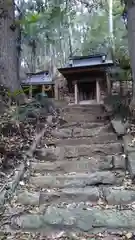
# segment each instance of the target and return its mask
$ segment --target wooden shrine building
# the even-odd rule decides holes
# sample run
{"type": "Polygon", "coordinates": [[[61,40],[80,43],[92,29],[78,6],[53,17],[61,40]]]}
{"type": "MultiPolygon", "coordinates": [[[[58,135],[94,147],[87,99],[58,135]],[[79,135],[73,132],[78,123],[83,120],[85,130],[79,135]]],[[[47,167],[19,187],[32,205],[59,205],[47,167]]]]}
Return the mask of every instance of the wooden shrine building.
{"type": "Polygon", "coordinates": [[[41,71],[43,72],[32,73],[28,73],[26,79],[23,79],[21,82],[22,86],[24,90],[26,89],[28,90],[28,94],[31,99],[35,94],[39,93],[43,93],[44,94],[46,93],[48,97],[53,98],[54,96],[54,82],[50,73],[48,72],[50,71],[41,71]]]}
{"type": "Polygon", "coordinates": [[[113,61],[107,58],[107,55],[103,54],[97,54],[93,55],[85,56],[78,57],[80,56],[73,57],[69,59],[69,64],[66,66],[57,70],[63,75],[67,82],[67,85],[69,100],[70,103],[79,104],[89,104],[102,103],[104,98],[111,90],[111,85],[108,72],[108,68],[112,66],[113,65],[113,61]]]}

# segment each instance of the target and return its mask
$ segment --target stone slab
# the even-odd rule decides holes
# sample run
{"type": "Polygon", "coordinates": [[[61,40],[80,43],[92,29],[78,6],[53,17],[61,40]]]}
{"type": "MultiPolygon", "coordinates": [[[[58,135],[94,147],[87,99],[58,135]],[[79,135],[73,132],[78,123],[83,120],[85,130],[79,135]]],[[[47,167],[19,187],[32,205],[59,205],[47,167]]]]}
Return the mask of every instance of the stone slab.
{"type": "Polygon", "coordinates": [[[56,146],[73,145],[71,146],[86,144],[84,145],[98,144],[115,143],[117,142],[117,138],[115,134],[111,133],[104,133],[99,135],[94,135],[91,137],[87,137],[87,139],[85,135],[85,137],[72,138],[68,139],[55,140],[53,141],[56,146]]]}
{"type": "Polygon", "coordinates": [[[124,147],[124,153],[127,154],[131,152],[135,152],[135,145],[132,146],[132,141],[133,137],[130,135],[126,135],[123,137],[124,147]]]}
{"type": "Polygon", "coordinates": [[[65,129],[61,129],[53,130],[51,134],[52,134],[53,137],[58,138],[64,138],[62,139],[67,138],[71,138],[72,136],[72,129],[64,128],[65,129]]]}
{"type": "Polygon", "coordinates": [[[50,204],[52,204],[56,206],[58,204],[62,205],[62,204],[66,203],[66,205],[70,204],[75,205],[79,203],[80,205],[80,203],[89,201],[90,202],[95,203],[99,200],[100,192],[99,194],[99,189],[95,187],[86,187],[84,188],[65,188],[58,191],[54,191],[47,193],[41,192],[40,199],[40,204],[45,204],[46,202],[50,204]]]}
{"type": "Polygon", "coordinates": [[[117,205],[130,204],[135,201],[135,191],[133,190],[118,189],[112,188],[103,188],[103,194],[106,200],[109,205],[117,205]]]}
{"type": "Polygon", "coordinates": [[[34,192],[23,191],[23,192],[18,194],[17,199],[17,201],[24,205],[33,205],[31,206],[39,205],[39,202],[40,194],[41,193],[37,192],[32,193],[34,192]]]}
{"type": "Polygon", "coordinates": [[[106,126],[108,122],[107,123],[99,122],[85,122],[87,123],[83,122],[85,123],[81,122],[83,123],[76,121],[74,122],[69,122],[68,124],[68,122],[63,125],[64,126],[59,127],[59,129],[64,129],[76,127],[82,127],[84,129],[97,128],[102,126],[106,126]]]}
{"type": "MultiPolygon", "coordinates": [[[[102,134],[107,134],[109,131],[108,126],[106,127],[102,126],[102,127],[90,129],[84,129],[80,127],[81,128],[74,128],[73,131],[73,136],[74,138],[83,137],[90,137],[99,136],[99,134],[104,135],[102,134]]],[[[117,140],[116,136],[115,139],[117,140]]]]}
{"type": "Polygon", "coordinates": [[[122,121],[120,120],[115,120],[115,119],[111,121],[112,125],[114,130],[118,136],[123,136],[126,132],[126,130],[128,126],[128,122],[126,123],[122,123],[122,121]]]}
{"type": "Polygon", "coordinates": [[[103,106],[95,105],[90,106],[92,105],[81,105],[83,106],[79,105],[81,106],[69,106],[65,108],[64,107],[64,112],[69,113],[81,113],[83,114],[88,113],[92,113],[92,112],[96,113],[98,112],[103,113],[103,106]]]}
{"type": "Polygon", "coordinates": [[[64,146],[57,146],[54,148],[45,148],[37,150],[36,149],[36,154],[37,156],[40,160],[51,161],[61,160],[70,158],[87,157],[85,156],[92,157],[93,155],[97,155],[99,154],[104,156],[109,155],[117,154],[122,152],[122,147],[121,143],[117,142],[118,143],[99,144],[83,145],[78,145],[74,146],[70,145],[64,146]]]}
{"type": "Polygon", "coordinates": [[[119,154],[121,155],[114,155],[113,158],[113,164],[115,169],[121,169],[126,170],[126,156],[123,154],[119,154]]]}
{"type": "Polygon", "coordinates": [[[125,175],[119,174],[121,173],[116,174],[109,171],[104,171],[102,172],[98,172],[85,174],[81,174],[67,175],[47,176],[40,176],[30,177],[30,184],[34,185],[34,186],[42,188],[46,187],[59,188],[63,188],[70,187],[68,188],[75,187],[83,187],[101,184],[106,184],[111,185],[115,184],[122,183],[124,176],[125,175]]]}
{"type": "Polygon", "coordinates": [[[53,174],[54,173],[60,173],[60,172],[64,173],[77,172],[77,173],[82,172],[94,172],[98,170],[108,170],[112,169],[113,165],[112,164],[112,156],[108,156],[101,158],[99,156],[95,156],[90,158],[80,157],[79,161],[78,159],[73,159],[72,161],[68,160],[64,161],[49,162],[33,162],[31,163],[31,167],[34,172],[48,172],[53,174]]]}
{"type": "Polygon", "coordinates": [[[101,131],[102,126],[101,128],[86,129],[84,129],[80,127],[81,128],[78,127],[77,129],[77,127],[73,129],[73,137],[77,138],[78,137],[91,137],[95,135],[96,135],[97,131],[101,131]]]}
{"type": "Polygon", "coordinates": [[[16,228],[27,231],[43,229],[45,230],[49,227],[53,230],[64,230],[68,231],[75,230],[82,232],[89,232],[93,230],[95,228],[103,228],[106,230],[131,230],[135,229],[135,212],[132,210],[125,210],[121,211],[115,210],[105,210],[93,208],[89,209],[77,208],[68,209],[60,208],[49,206],[46,211],[44,215],[36,214],[25,214],[17,217],[13,217],[11,220],[11,225],[12,229],[16,229],[16,228]]]}
{"type": "Polygon", "coordinates": [[[129,153],[128,154],[128,168],[130,175],[133,181],[135,178],[135,152],[131,152],[129,153]]]}
{"type": "Polygon", "coordinates": [[[96,154],[98,153],[106,155],[114,154],[122,152],[122,148],[121,143],[110,143],[108,144],[93,144],[89,146],[88,145],[72,146],[59,147],[60,148],[56,150],[59,152],[59,157],[62,152],[64,153],[63,159],[64,158],[70,158],[82,156],[88,156],[90,157],[94,155],[92,154],[96,154]]]}
{"type": "Polygon", "coordinates": [[[24,205],[38,206],[49,202],[49,204],[62,204],[60,203],[66,202],[67,204],[75,202],[76,203],[78,203],[86,201],[94,202],[98,201],[100,196],[99,189],[96,187],[86,187],[84,188],[65,188],[58,191],[59,190],[54,190],[47,192],[42,191],[40,192],[34,192],[24,191],[20,193],[18,193],[17,198],[17,202],[24,205]]]}
{"type": "Polygon", "coordinates": [[[104,116],[101,112],[101,114],[95,113],[97,114],[68,114],[64,116],[64,120],[68,122],[99,122],[103,121],[102,122],[106,119],[107,115],[105,113],[104,116]]]}
{"type": "Polygon", "coordinates": [[[64,151],[63,150],[60,154],[59,149],[59,148],[56,149],[53,147],[49,148],[47,148],[37,149],[35,150],[35,154],[36,158],[40,159],[40,161],[51,161],[53,162],[60,158],[61,159],[63,159],[64,155],[64,151]]]}

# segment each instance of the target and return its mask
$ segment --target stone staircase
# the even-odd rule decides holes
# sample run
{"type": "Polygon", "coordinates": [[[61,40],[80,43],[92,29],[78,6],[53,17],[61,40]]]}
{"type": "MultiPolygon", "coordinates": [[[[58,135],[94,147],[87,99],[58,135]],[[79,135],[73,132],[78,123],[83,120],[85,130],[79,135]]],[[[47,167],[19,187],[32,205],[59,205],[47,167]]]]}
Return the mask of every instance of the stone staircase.
{"type": "Polygon", "coordinates": [[[27,236],[19,239],[28,239],[28,234],[31,234],[29,239],[107,239],[129,239],[129,232],[134,232],[135,226],[135,192],[128,175],[126,171],[126,161],[122,151],[122,143],[113,132],[109,122],[102,106],[98,105],[92,106],[84,106],[69,106],[64,109],[63,116],[68,122],[53,131],[53,139],[44,142],[49,148],[36,149],[35,158],[30,161],[30,171],[27,173],[23,182],[21,182],[11,203],[11,205],[6,214],[12,216],[9,222],[4,226],[6,232],[12,232],[14,239],[17,239],[16,234],[27,236]]]}

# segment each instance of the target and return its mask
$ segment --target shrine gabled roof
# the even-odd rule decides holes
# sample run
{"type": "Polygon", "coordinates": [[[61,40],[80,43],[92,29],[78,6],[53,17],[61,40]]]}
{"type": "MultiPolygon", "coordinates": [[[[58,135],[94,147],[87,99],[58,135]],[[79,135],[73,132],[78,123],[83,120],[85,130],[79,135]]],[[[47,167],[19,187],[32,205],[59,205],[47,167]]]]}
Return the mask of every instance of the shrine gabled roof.
{"type": "Polygon", "coordinates": [[[108,54],[102,53],[94,53],[96,54],[85,56],[73,56],[69,58],[69,62],[68,63],[65,67],[58,69],[62,74],[66,72],[66,73],[81,72],[87,72],[92,70],[92,68],[96,68],[97,70],[98,66],[100,68],[104,67],[103,68],[114,65],[112,59],[109,59],[107,55],[108,54]]]}
{"type": "Polygon", "coordinates": [[[35,85],[50,84],[54,84],[54,82],[52,80],[52,76],[50,75],[48,71],[41,71],[43,72],[32,73],[28,73],[26,77],[26,79],[22,80],[22,85],[35,85]]]}
{"type": "Polygon", "coordinates": [[[73,66],[69,66],[69,65],[62,68],[60,68],[58,69],[60,73],[64,75],[65,74],[70,74],[74,73],[73,74],[81,72],[82,73],[90,72],[95,70],[95,71],[99,70],[100,71],[102,70],[103,72],[103,69],[108,67],[113,66],[113,61],[111,60],[106,60],[105,62],[101,62],[95,63],[96,62],[88,63],[85,65],[74,66],[73,64],[73,66]]]}
{"type": "Polygon", "coordinates": [[[82,56],[76,56],[69,59],[69,62],[65,67],[57,69],[59,70],[59,71],[66,79],[71,80],[76,78],[77,79],[83,78],[87,76],[87,77],[91,75],[95,75],[95,76],[99,74],[99,75],[104,73],[107,68],[113,66],[114,64],[112,59],[108,59],[106,54],[94,54],[96,55],[82,56]]]}

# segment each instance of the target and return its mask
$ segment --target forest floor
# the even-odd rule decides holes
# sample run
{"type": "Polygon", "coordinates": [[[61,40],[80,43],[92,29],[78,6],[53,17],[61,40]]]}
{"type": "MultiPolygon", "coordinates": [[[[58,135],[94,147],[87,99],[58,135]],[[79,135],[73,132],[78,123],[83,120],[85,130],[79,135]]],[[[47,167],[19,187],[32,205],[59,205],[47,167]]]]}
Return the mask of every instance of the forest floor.
{"type": "MultiPolygon", "coordinates": [[[[134,182],[135,172],[135,148],[131,135],[126,133],[124,137],[119,137],[113,130],[112,125],[108,119],[103,107],[99,105],[93,106],[70,106],[64,107],[63,111],[59,114],[55,111],[46,118],[42,118],[42,121],[38,122],[38,126],[27,122],[16,124],[14,129],[1,123],[2,134],[1,143],[1,181],[0,204],[0,239],[58,239],[62,240],[67,239],[73,240],[98,239],[110,240],[129,239],[135,239],[135,186],[134,182]]],[[[121,131],[119,123],[117,122],[118,133],[121,131]]],[[[8,125],[11,121],[11,114],[8,121],[8,125]]],[[[7,119],[7,115],[3,115],[3,119],[7,119]]]]}

